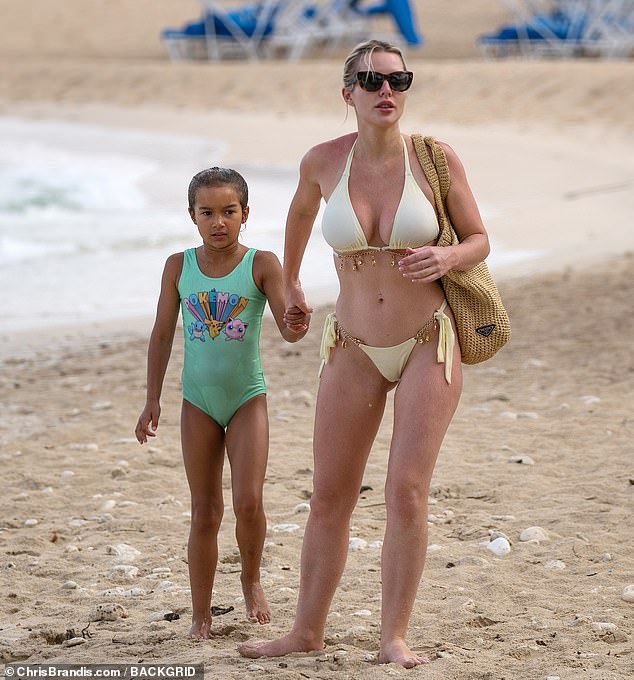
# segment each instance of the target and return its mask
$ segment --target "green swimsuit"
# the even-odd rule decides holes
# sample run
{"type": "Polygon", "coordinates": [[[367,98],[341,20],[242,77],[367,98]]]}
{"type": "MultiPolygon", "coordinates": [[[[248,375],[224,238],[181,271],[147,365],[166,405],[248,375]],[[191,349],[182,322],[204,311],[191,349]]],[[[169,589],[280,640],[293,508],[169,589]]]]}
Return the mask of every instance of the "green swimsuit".
{"type": "Polygon", "coordinates": [[[256,249],[249,249],[234,270],[224,277],[214,278],[205,276],[198,267],[195,247],[184,251],[183,266],[178,285],[182,311],[185,347],[182,380],[183,398],[205,412],[222,427],[226,427],[233,416],[244,403],[257,395],[267,393],[260,361],[259,344],[262,319],[266,298],[253,281],[252,267],[256,249]]]}

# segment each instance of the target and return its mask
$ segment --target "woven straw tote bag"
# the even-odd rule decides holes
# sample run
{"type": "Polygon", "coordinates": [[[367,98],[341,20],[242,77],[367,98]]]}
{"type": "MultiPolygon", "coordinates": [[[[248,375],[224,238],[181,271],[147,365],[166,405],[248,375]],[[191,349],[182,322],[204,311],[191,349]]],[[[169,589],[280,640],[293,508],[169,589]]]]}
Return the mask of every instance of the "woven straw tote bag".
{"type": "MultiPolygon", "coordinates": [[[[451,270],[440,279],[444,292],[455,319],[463,364],[477,364],[490,358],[510,340],[511,331],[509,318],[496,285],[485,262],[481,262],[467,272],[451,270]]],[[[411,135],[421,165],[434,194],[440,229],[437,246],[457,245],[459,240],[450,222],[445,205],[445,201],[450,184],[449,170],[444,152],[433,137],[423,137],[419,135],[411,135]]]]}

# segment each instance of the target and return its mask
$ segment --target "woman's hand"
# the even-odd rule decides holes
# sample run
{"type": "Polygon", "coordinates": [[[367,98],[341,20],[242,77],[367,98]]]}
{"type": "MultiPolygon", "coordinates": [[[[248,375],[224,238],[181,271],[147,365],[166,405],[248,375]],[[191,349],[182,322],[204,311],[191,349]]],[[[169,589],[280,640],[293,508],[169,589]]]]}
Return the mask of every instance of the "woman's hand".
{"type": "Polygon", "coordinates": [[[424,246],[416,249],[408,248],[407,253],[399,262],[399,270],[403,276],[417,283],[428,283],[439,279],[454,267],[455,253],[453,246],[440,247],[436,246],[424,246]]]}
{"type": "Polygon", "coordinates": [[[284,321],[287,327],[296,332],[306,331],[310,322],[310,316],[313,310],[306,302],[303,292],[300,285],[296,285],[286,289],[286,306],[284,314],[284,321]]]}

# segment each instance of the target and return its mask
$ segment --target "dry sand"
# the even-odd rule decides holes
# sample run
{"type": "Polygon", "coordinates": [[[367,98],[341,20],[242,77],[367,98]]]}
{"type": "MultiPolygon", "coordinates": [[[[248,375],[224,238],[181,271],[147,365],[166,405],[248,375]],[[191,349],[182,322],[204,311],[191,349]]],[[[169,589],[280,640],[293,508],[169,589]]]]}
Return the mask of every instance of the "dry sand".
{"type": "MultiPolygon", "coordinates": [[[[252,662],[239,658],[235,645],[248,638],[272,638],[289,628],[296,600],[301,539],[311,487],[311,441],[320,322],[328,307],[320,307],[307,338],[298,345],[285,345],[267,318],[262,343],[271,421],[271,455],[264,495],[269,522],[263,579],[275,620],[264,629],[245,621],[240,595],[239,566],[228,487],[214,602],[236,610],[215,620],[213,640],[198,644],[187,639],[190,611],[185,551],[189,521],[188,492],[180,457],[178,422],[182,349],[177,341],[167,376],[159,437],[141,449],[131,435],[144,398],[147,333],[112,324],[86,329],[81,337],[69,329],[51,329],[46,353],[4,342],[0,366],[0,457],[3,462],[0,532],[0,660],[38,662],[204,662],[209,677],[343,678],[421,677],[446,680],[627,679],[634,673],[634,603],[622,600],[623,588],[634,583],[632,516],[634,481],[632,462],[634,240],[632,222],[634,65],[630,62],[487,62],[456,49],[453,56],[473,59],[433,61],[422,54],[411,61],[421,87],[412,92],[406,128],[433,132],[454,145],[464,159],[479,200],[497,207],[486,224],[501,245],[541,251],[532,261],[499,272],[499,283],[513,323],[513,341],[489,363],[466,368],[463,398],[442,449],[433,482],[428,560],[411,624],[410,644],[435,659],[430,666],[411,670],[377,665],[380,542],[385,518],[382,490],[391,421],[391,401],[368,466],[350,534],[367,544],[351,554],[329,618],[326,653],[252,662]],[[70,629],[79,634],[104,602],[128,616],[91,623],[83,645],[64,647],[70,629]],[[511,554],[499,558],[484,547],[499,531],[511,541],[511,554]],[[520,541],[522,530],[542,526],[548,537],[540,542],[520,541]],[[166,611],[181,615],[175,622],[160,620],[166,611]]],[[[26,10],[0,1],[6,32],[1,48],[0,113],[212,135],[219,129],[231,140],[230,159],[296,163],[309,145],[341,129],[344,112],[337,96],[340,62],[323,59],[298,63],[168,64],[154,42],[158,27],[190,18],[189,3],[164,2],[154,13],[145,2],[36,2],[26,31],[26,10]],[[128,12],[114,18],[114,5],[128,12]]],[[[458,22],[457,3],[431,2],[428,28],[452,25],[450,44],[471,45],[475,22],[458,22]]],[[[495,3],[468,3],[484,17],[495,3]]]]}

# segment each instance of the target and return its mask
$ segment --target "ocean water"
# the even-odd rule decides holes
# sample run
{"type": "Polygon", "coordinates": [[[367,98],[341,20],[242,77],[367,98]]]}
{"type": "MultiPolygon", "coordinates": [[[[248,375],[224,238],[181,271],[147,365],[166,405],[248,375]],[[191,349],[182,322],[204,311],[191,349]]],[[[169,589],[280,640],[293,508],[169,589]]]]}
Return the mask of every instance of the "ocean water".
{"type": "MultiPolygon", "coordinates": [[[[3,332],[40,330],[52,326],[71,326],[116,319],[145,322],[154,315],[164,261],[169,254],[197,244],[200,238],[187,213],[186,189],[192,175],[205,167],[225,164],[225,141],[186,135],[162,134],[73,123],[0,118],[0,328],[3,332]]],[[[235,166],[244,175],[250,189],[250,219],[242,240],[248,245],[274,251],[282,259],[285,218],[298,179],[296,166],[235,166]]],[[[330,250],[321,237],[318,218],[304,259],[301,276],[308,299],[316,302],[334,298],[338,287],[330,250]]],[[[523,253],[505,252],[496,247],[491,264],[525,258],[523,253]]]]}
{"type": "MultiPolygon", "coordinates": [[[[4,332],[116,319],[140,319],[154,316],[163,265],[168,254],[199,244],[199,236],[187,213],[186,187],[194,173],[212,165],[223,165],[226,145],[222,141],[183,135],[156,134],[88,125],[0,118],[0,326],[4,332]]],[[[243,239],[247,245],[274,251],[282,258],[285,214],[297,184],[296,167],[237,167],[249,183],[251,215],[243,239]]],[[[326,294],[336,288],[336,278],[327,247],[312,247],[319,242],[314,234],[304,273],[308,290],[326,294]]]]}

